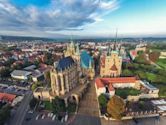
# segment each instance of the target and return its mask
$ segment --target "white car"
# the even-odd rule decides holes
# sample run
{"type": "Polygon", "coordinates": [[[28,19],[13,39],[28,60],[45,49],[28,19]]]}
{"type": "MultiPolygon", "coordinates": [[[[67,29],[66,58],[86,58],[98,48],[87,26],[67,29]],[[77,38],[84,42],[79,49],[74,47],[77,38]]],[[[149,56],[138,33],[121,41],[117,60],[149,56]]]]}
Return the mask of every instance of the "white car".
{"type": "Polygon", "coordinates": [[[61,123],[65,122],[64,121],[64,118],[62,116],[61,123]]]}
{"type": "Polygon", "coordinates": [[[54,114],[52,113],[51,112],[50,117],[53,117],[54,114]]]}
{"type": "Polygon", "coordinates": [[[37,115],[36,118],[37,121],[39,119],[39,115],[37,115]]]}
{"type": "Polygon", "coordinates": [[[53,115],[52,120],[53,122],[55,120],[56,116],[57,115],[53,115]]]}
{"type": "Polygon", "coordinates": [[[50,117],[50,113],[49,114],[48,112],[47,117],[50,117]]]}
{"type": "Polygon", "coordinates": [[[43,114],[42,117],[43,120],[45,118],[45,114],[43,114]]]}
{"type": "Polygon", "coordinates": [[[66,114],[64,119],[65,123],[68,119],[68,114],[66,114]]]}

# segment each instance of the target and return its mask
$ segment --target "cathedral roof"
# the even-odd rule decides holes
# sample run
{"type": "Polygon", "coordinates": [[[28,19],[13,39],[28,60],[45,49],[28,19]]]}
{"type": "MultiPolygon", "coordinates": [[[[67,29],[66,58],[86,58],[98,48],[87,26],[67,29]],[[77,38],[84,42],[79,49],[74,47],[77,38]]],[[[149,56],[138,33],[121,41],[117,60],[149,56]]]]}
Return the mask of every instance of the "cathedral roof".
{"type": "Polygon", "coordinates": [[[94,62],[92,57],[85,51],[84,50],[81,54],[81,67],[84,68],[88,68],[92,65],[91,64],[89,64],[94,62]]]}
{"type": "Polygon", "coordinates": [[[62,71],[69,67],[75,63],[72,57],[68,56],[70,57],[66,57],[59,60],[57,67],[58,71],[61,71],[62,69],[62,71]]]}

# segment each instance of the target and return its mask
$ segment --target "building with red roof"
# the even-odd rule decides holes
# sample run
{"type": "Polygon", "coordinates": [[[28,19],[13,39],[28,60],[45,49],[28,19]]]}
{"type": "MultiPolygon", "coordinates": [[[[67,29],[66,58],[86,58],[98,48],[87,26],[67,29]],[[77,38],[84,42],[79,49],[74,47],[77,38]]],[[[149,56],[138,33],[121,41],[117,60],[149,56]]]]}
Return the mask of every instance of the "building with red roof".
{"type": "Polygon", "coordinates": [[[111,96],[115,95],[116,88],[133,88],[141,90],[142,92],[140,96],[140,98],[154,98],[158,97],[158,95],[159,89],[153,86],[149,83],[145,81],[142,81],[138,79],[135,77],[119,77],[117,78],[98,78],[95,80],[95,84],[97,96],[99,96],[101,94],[105,94],[109,96],[111,96]]]}
{"type": "Polygon", "coordinates": [[[12,94],[4,93],[0,93],[0,101],[6,102],[11,104],[16,97],[16,95],[12,94]]]}
{"type": "Polygon", "coordinates": [[[131,59],[133,60],[138,56],[137,51],[138,50],[130,50],[130,53],[129,51],[131,59]]]}
{"type": "Polygon", "coordinates": [[[120,77],[116,78],[97,78],[95,81],[96,91],[98,96],[103,93],[105,93],[111,96],[115,94],[115,88],[132,88],[130,87],[134,88],[138,87],[137,81],[139,81],[135,78],[137,77],[120,77]]]}

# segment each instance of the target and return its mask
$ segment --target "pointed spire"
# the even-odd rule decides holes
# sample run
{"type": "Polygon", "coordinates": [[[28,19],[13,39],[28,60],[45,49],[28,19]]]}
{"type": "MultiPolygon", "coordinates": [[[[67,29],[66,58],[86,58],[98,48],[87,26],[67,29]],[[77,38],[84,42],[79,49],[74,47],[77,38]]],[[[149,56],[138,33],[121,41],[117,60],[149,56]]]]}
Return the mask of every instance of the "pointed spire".
{"type": "Polygon", "coordinates": [[[89,68],[92,69],[92,60],[90,58],[89,63],[89,68]]]}
{"type": "Polygon", "coordinates": [[[72,34],[70,40],[71,44],[70,42],[70,47],[74,47],[73,36],[72,34]]]}
{"type": "Polygon", "coordinates": [[[112,55],[111,54],[111,47],[109,46],[107,53],[108,56],[112,55]]]}
{"type": "Polygon", "coordinates": [[[78,42],[76,45],[76,54],[79,55],[80,55],[80,52],[78,42]]]}
{"type": "Polygon", "coordinates": [[[116,28],[115,40],[114,46],[114,50],[116,50],[117,37],[118,28],[117,30],[116,28]]]}

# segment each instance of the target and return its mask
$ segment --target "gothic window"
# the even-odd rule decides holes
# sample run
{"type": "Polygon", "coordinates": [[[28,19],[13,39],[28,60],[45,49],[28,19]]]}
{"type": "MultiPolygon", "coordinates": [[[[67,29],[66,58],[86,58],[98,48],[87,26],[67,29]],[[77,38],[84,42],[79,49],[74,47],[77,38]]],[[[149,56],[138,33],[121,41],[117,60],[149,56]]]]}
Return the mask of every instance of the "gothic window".
{"type": "Polygon", "coordinates": [[[66,89],[66,82],[65,75],[63,75],[63,79],[64,85],[64,89],[66,89]]]}
{"type": "Polygon", "coordinates": [[[62,90],[61,83],[61,79],[59,75],[58,76],[58,82],[59,90],[61,91],[62,90]]]}

